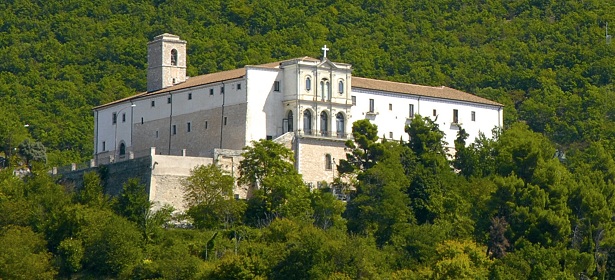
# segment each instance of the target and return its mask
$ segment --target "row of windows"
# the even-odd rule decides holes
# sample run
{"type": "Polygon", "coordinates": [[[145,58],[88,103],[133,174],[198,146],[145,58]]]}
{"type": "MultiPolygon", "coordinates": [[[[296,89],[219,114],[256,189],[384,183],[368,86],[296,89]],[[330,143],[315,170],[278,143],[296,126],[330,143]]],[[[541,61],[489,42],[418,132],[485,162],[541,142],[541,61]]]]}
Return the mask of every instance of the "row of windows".
{"type": "MultiPolygon", "coordinates": [[[[322,79],[320,83],[321,87],[321,91],[323,95],[325,92],[329,93],[329,83],[328,79],[322,79]]],[[[310,91],[312,86],[312,84],[311,77],[307,76],[305,80],[305,87],[306,91],[310,91]]],[[[338,92],[341,94],[345,93],[344,92],[344,82],[339,80],[338,85],[338,92]]]]}
{"type": "MultiPolygon", "coordinates": [[[[186,133],[192,132],[192,127],[193,127],[191,122],[187,122],[186,125],[186,133]]],[[[177,133],[177,125],[172,125],[171,131],[172,135],[176,135],[177,133]]],[[[224,117],[223,120],[223,125],[227,126],[227,117],[224,117]]],[[[204,124],[204,129],[208,130],[208,121],[205,121],[204,124]]],[[[157,139],[159,134],[156,130],[156,137],[157,139]]]]}
{"type": "MultiPolygon", "coordinates": [[[[369,113],[374,113],[375,111],[375,100],[373,99],[369,99],[369,113]]],[[[459,123],[458,113],[458,109],[453,109],[453,123],[459,123]]],[[[409,104],[409,117],[412,118],[414,117],[414,104],[409,104]]],[[[476,113],[475,111],[471,111],[471,121],[476,121],[476,113]]],[[[351,96],[352,104],[354,106],[356,106],[356,96],[351,96]]],[[[434,117],[438,115],[436,109],[433,109],[432,114],[434,117]]],[[[393,104],[389,102],[389,111],[393,111],[393,104]]]]}
{"type": "MultiPolygon", "coordinates": [[[[325,111],[320,112],[320,130],[317,132],[322,136],[331,136],[329,130],[329,114],[325,111]]],[[[303,123],[304,133],[308,135],[314,134],[312,120],[312,112],[309,110],[305,110],[303,113],[303,123]]],[[[345,117],[341,112],[336,114],[336,124],[335,131],[338,137],[345,137],[345,117]]],[[[292,111],[288,111],[287,117],[284,121],[285,127],[287,131],[294,131],[293,128],[294,119],[292,111]]]]}

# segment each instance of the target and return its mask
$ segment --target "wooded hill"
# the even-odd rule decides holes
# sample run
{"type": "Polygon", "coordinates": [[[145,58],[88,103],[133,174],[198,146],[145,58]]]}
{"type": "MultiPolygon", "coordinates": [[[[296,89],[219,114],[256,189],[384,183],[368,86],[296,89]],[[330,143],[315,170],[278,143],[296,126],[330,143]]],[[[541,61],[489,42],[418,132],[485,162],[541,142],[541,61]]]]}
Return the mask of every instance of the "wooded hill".
{"type": "Polygon", "coordinates": [[[606,22],[615,22],[615,2],[598,0],[568,1],[493,0],[481,1],[287,1],[98,1],[17,1],[0,2],[0,144],[6,155],[19,145],[20,155],[30,162],[33,172],[19,179],[10,169],[0,170],[0,278],[15,279],[51,278],[218,279],[609,279],[615,278],[615,133],[614,42],[609,45],[605,37],[606,22]],[[146,41],[166,31],[188,40],[189,76],[299,56],[319,57],[321,45],[331,46],[330,59],[353,64],[357,76],[439,86],[444,85],[474,93],[505,104],[505,128],[493,139],[467,139],[462,132],[454,143],[458,151],[452,161],[445,156],[442,133],[434,122],[417,116],[406,129],[410,142],[378,141],[377,129],[366,120],[353,123],[354,142],[348,142],[348,158],[338,168],[350,181],[329,182],[330,187],[355,190],[346,204],[335,199],[327,189],[310,192],[292,166],[292,152],[270,141],[254,142],[241,165],[240,183],[261,186],[248,201],[229,199],[233,178],[212,166],[197,168],[184,184],[190,208],[182,218],[192,222],[194,229],[173,228],[169,208],[152,214],[143,185],[133,180],[124,185],[120,197],[106,197],[106,168],[84,175],[84,188],[76,191],[57,184],[46,174],[49,166],[90,159],[93,130],[92,107],[146,90],[146,41]],[[48,149],[48,166],[40,162],[43,157],[35,141],[41,141],[48,149]]]}
{"type": "Polygon", "coordinates": [[[0,3],[0,102],[1,110],[0,135],[3,148],[14,147],[27,137],[41,141],[48,149],[49,163],[54,165],[85,161],[90,158],[93,148],[93,130],[92,107],[143,91],[146,87],[146,43],[156,35],[166,32],[177,34],[188,41],[188,75],[192,76],[293,57],[308,56],[319,57],[321,45],[331,46],[331,60],[351,63],[357,76],[437,86],[444,85],[477,94],[505,104],[505,122],[507,126],[519,120],[526,121],[532,130],[545,134],[555,143],[566,148],[584,146],[591,141],[606,140],[609,151],[613,150],[613,87],[615,43],[606,45],[605,26],[610,21],[615,29],[614,2],[598,0],[572,1],[473,1],[431,0],[409,1],[214,1],[127,1],[41,1],[11,0],[0,3]]]}

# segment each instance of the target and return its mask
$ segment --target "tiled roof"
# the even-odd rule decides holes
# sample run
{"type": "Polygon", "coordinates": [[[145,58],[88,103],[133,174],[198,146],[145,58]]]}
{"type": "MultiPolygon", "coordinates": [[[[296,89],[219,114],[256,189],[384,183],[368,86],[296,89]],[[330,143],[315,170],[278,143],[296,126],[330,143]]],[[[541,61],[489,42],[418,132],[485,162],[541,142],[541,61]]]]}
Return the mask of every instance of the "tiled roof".
{"type": "Polygon", "coordinates": [[[439,87],[435,87],[411,84],[364,78],[352,76],[352,87],[398,93],[402,93],[428,97],[439,98],[454,100],[498,106],[504,106],[501,104],[490,100],[468,93],[444,86],[439,87]]]}
{"type": "MultiPolygon", "coordinates": [[[[499,106],[503,106],[502,104],[461,91],[446,87],[434,87],[388,81],[357,77],[352,76],[352,87],[391,92],[398,93],[403,93],[429,97],[449,99],[484,104],[499,106]]],[[[98,109],[126,101],[142,97],[150,96],[212,83],[216,83],[239,78],[244,77],[246,73],[246,67],[237,69],[224,71],[192,77],[181,83],[162,89],[155,91],[141,93],[105,104],[93,108],[98,109]]],[[[309,57],[298,58],[281,61],[258,65],[254,67],[270,68],[272,69],[280,67],[278,66],[285,62],[294,60],[316,62],[321,60],[309,57]]]]}

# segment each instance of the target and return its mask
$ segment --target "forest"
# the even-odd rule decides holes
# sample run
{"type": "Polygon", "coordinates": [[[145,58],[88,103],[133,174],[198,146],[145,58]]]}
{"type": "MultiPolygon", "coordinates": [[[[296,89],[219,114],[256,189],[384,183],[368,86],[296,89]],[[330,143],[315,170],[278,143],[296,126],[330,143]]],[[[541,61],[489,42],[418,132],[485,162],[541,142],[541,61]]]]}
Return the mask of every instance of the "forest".
{"type": "Polygon", "coordinates": [[[320,1],[180,0],[50,1],[9,0],[0,2],[0,153],[2,169],[0,175],[0,249],[0,279],[98,278],[173,279],[358,279],[615,279],[615,163],[612,156],[615,152],[615,44],[606,38],[607,24],[615,25],[615,2],[598,0],[420,0],[406,1],[340,0],[320,1]],[[93,150],[93,107],[146,90],[147,41],[167,31],[188,41],[188,76],[192,76],[295,57],[319,57],[322,44],[330,47],[329,59],[352,64],[356,76],[436,86],[449,86],[505,104],[504,126],[493,139],[468,139],[464,132],[457,136],[455,159],[447,158],[438,125],[418,116],[406,130],[411,139],[408,143],[378,141],[372,125],[361,121],[353,125],[354,142],[348,142],[349,157],[339,165],[340,179],[326,184],[332,189],[353,190],[347,202],[336,201],[327,188],[310,193],[292,167],[290,152],[263,140],[247,150],[240,183],[261,186],[252,198],[242,202],[228,199],[229,176],[213,166],[197,168],[185,183],[187,199],[193,203],[184,217],[173,217],[169,208],[153,213],[139,181],[126,183],[121,197],[106,197],[104,168],[84,177],[85,187],[76,191],[59,185],[46,172],[52,167],[90,160],[93,150]],[[31,166],[32,174],[18,177],[12,171],[20,165],[31,166]],[[186,220],[194,227],[179,227],[186,220]]]}

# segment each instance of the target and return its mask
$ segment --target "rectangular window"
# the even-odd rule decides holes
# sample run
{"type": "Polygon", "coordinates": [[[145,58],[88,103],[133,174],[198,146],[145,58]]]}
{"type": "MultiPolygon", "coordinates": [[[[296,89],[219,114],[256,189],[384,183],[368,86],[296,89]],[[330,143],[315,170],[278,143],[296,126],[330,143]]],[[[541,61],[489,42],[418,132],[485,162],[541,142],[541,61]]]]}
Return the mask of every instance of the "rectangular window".
{"type": "Polygon", "coordinates": [[[156,130],[155,135],[156,138],[159,138],[159,132],[160,131],[156,130]]]}
{"type": "Polygon", "coordinates": [[[390,102],[389,106],[389,110],[392,111],[392,105],[390,102]]]}
{"type": "Polygon", "coordinates": [[[187,124],[187,132],[191,132],[191,124],[189,121],[187,124]]]}
{"type": "Polygon", "coordinates": [[[117,114],[115,111],[112,115],[112,124],[116,124],[117,122],[117,114]]]}
{"type": "Polygon", "coordinates": [[[389,138],[392,139],[393,139],[393,132],[389,132],[389,138]]]}
{"type": "Polygon", "coordinates": [[[414,104],[409,104],[409,117],[412,118],[414,117],[414,104]]]}
{"type": "Polygon", "coordinates": [[[151,107],[155,107],[155,102],[153,99],[151,102],[151,107]]]}
{"type": "Polygon", "coordinates": [[[272,140],[273,138],[273,136],[271,135],[266,135],[266,140],[272,140]]]}
{"type": "Polygon", "coordinates": [[[279,92],[280,90],[280,83],[279,81],[275,81],[274,84],[274,91],[279,92]]]}
{"type": "Polygon", "coordinates": [[[205,121],[205,129],[208,129],[208,121],[205,121]]]}
{"type": "Polygon", "coordinates": [[[214,95],[214,90],[212,87],[210,90],[210,95],[214,95]]]}
{"type": "Polygon", "coordinates": [[[473,121],[474,122],[476,118],[476,116],[475,111],[472,111],[471,114],[471,121],[473,121]]]}
{"type": "Polygon", "coordinates": [[[227,117],[224,117],[224,125],[227,125],[227,117]]]}
{"type": "Polygon", "coordinates": [[[437,114],[436,109],[433,109],[432,115],[435,117],[437,114]]]}
{"type": "Polygon", "coordinates": [[[453,109],[453,123],[459,123],[458,115],[458,111],[457,109],[453,109]]]}
{"type": "Polygon", "coordinates": [[[224,86],[223,85],[220,89],[220,94],[224,94],[225,90],[224,86]]]}
{"type": "Polygon", "coordinates": [[[104,140],[102,143],[102,151],[106,151],[106,143],[104,140]]]}
{"type": "Polygon", "coordinates": [[[189,93],[188,96],[188,100],[192,100],[192,93],[189,93]]]}
{"type": "Polygon", "coordinates": [[[176,125],[172,125],[172,135],[176,135],[177,131],[176,125]]]}
{"type": "Polygon", "coordinates": [[[375,108],[375,106],[374,99],[369,99],[369,112],[372,113],[374,112],[375,108]]]}
{"type": "Polygon", "coordinates": [[[241,90],[241,83],[238,83],[237,86],[237,90],[241,90]]]}
{"type": "Polygon", "coordinates": [[[126,113],[122,113],[122,121],[123,123],[126,122],[126,113]]]}
{"type": "Polygon", "coordinates": [[[352,106],[356,106],[356,96],[351,96],[352,104],[352,106]]]}
{"type": "Polygon", "coordinates": [[[170,104],[172,103],[172,101],[171,97],[168,97],[167,99],[167,103],[170,104]]]}

